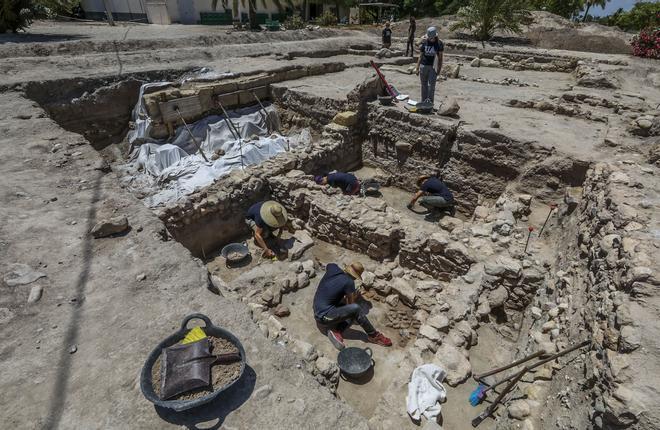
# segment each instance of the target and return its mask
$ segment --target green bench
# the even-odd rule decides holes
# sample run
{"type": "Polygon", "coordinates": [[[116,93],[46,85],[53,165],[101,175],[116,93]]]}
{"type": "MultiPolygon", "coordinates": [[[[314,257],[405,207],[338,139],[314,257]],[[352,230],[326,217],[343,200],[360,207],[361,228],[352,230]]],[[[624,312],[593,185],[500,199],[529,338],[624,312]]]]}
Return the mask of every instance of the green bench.
{"type": "Polygon", "coordinates": [[[200,12],[200,23],[204,25],[231,25],[233,20],[232,14],[231,12],[227,13],[215,12],[200,12]]]}
{"type": "Polygon", "coordinates": [[[265,25],[268,31],[279,31],[280,29],[280,22],[277,20],[273,20],[267,19],[265,23],[265,25]]]}

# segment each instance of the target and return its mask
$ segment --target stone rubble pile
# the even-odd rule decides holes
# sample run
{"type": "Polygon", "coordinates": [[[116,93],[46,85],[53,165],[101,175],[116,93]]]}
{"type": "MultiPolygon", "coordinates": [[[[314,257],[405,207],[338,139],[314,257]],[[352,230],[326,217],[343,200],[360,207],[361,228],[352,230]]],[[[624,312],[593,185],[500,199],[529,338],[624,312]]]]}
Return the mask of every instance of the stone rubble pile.
{"type": "Polygon", "coordinates": [[[584,61],[578,61],[574,71],[576,79],[578,85],[583,87],[600,88],[608,88],[613,89],[621,87],[614,77],[607,74],[595,64],[590,64],[584,61]]]}
{"type": "Polygon", "coordinates": [[[474,58],[470,64],[473,67],[492,67],[501,68],[518,71],[523,70],[529,70],[551,72],[562,72],[569,73],[573,71],[575,67],[575,62],[571,60],[556,59],[546,62],[538,63],[534,57],[530,57],[516,61],[502,55],[494,55],[493,58],[474,58]]]}

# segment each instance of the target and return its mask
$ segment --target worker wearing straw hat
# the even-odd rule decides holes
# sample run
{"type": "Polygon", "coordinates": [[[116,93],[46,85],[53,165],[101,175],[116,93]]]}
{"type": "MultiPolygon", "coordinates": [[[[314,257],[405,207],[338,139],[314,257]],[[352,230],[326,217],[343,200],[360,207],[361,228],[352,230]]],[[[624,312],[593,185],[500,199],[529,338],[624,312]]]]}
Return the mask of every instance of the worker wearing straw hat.
{"type": "Polygon", "coordinates": [[[342,334],[355,320],[367,334],[369,342],[384,346],[392,346],[392,341],[380,332],[378,332],[367,318],[361,307],[356,303],[359,297],[359,292],[355,285],[355,280],[360,280],[365,267],[359,262],[352,262],[342,270],[337,264],[331,263],[326,266],[326,272],[319,284],[314,298],[313,305],[314,316],[318,323],[327,329],[327,336],[333,345],[340,350],[345,347],[342,334]]]}
{"type": "Polygon", "coordinates": [[[264,250],[264,256],[270,258],[274,257],[275,253],[267,244],[265,239],[274,236],[274,231],[277,231],[276,239],[279,239],[282,233],[285,228],[293,234],[294,230],[290,222],[288,222],[288,217],[286,209],[279,203],[271,200],[271,201],[260,202],[256,203],[249,208],[245,216],[246,222],[253,232],[254,239],[257,245],[264,250]]]}

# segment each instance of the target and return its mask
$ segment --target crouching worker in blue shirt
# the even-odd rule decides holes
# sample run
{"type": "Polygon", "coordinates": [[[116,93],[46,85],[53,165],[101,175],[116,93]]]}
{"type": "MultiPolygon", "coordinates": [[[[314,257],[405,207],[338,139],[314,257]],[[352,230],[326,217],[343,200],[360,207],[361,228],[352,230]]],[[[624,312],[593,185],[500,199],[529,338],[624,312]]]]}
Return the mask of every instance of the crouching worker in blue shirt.
{"type": "Polygon", "coordinates": [[[344,194],[351,195],[355,195],[359,194],[361,187],[359,180],[353,174],[340,172],[336,172],[325,175],[315,176],[315,182],[320,185],[329,185],[333,187],[341,189],[344,194]]]}
{"type": "Polygon", "coordinates": [[[421,205],[430,211],[437,210],[448,210],[452,216],[455,214],[455,203],[453,195],[444,182],[440,179],[439,175],[427,176],[418,177],[417,184],[420,189],[413,197],[407,207],[411,210],[418,200],[421,205]]]}
{"type": "Polygon", "coordinates": [[[275,238],[279,240],[284,229],[288,230],[291,234],[295,231],[291,223],[288,219],[287,211],[280,203],[273,201],[257,202],[249,208],[245,216],[245,220],[247,224],[252,230],[254,239],[257,245],[264,250],[263,256],[269,258],[275,257],[275,252],[266,244],[266,239],[275,238]]]}
{"type": "Polygon", "coordinates": [[[367,334],[369,342],[384,346],[392,346],[391,340],[375,329],[362,310],[356,302],[359,297],[354,281],[361,278],[364,268],[360,262],[353,262],[342,270],[338,265],[331,263],[327,265],[325,274],[320,282],[314,298],[313,306],[314,316],[318,323],[324,327],[328,328],[327,335],[333,345],[340,350],[345,347],[342,334],[355,320],[367,334]]]}

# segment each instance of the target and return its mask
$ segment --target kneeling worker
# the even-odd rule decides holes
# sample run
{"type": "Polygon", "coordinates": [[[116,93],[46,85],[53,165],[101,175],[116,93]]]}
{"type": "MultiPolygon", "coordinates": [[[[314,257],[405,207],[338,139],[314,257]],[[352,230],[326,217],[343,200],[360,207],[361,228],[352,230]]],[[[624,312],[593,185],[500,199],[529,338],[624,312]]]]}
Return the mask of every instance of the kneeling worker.
{"type": "Polygon", "coordinates": [[[315,319],[322,325],[328,327],[327,335],[335,347],[340,350],[345,347],[343,340],[342,332],[350,326],[352,321],[356,321],[364,330],[368,337],[368,341],[384,346],[392,346],[391,340],[375,329],[356,302],[359,296],[354,280],[361,279],[361,275],[364,269],[361,263],[353,262],[343,270],[337,265],[333,263],[327,265],[325,274],[320,282],[314,298],[313,307],[315,319]]]}
{"type": "Polygon", "coordinates": [[[359,180],[353,174],[340,172],[335,172],[327,175],[315,176],[315,182],[320,185],[330,185],[331,187],[340,188],[344,194],[351,195],[355,195],[359,194],[361,187],[359,180]]]}
{"type": "Polygon", "coordinates": [[[452,216],[455,214],[454,200],[453,195],[444,182],[440,179],[439,175],[427,176],[418,177],[417,185],[420,189],[413,197],[407,207],[411,210],[415,203],[419,200],[420,205],[430,210],[439,209],[448,209],[452,216]]]}
{"type": "Polygon", "coordinates": [[[248,210],[245,217],[247,223],[253,231],[254,239],[258,246],[264,249],[264,256],[270,258],[275,256],[275,252],[266,245],[265,239],[273,236],[274,230],[278,230],[276,237],[278,240],[285,228],[291,233],[295,232],[292,226],[288,221],[287,212],[282,205],[274,201],[266,201],[264,202],[259,202],[251,206],[248,210]]]}

